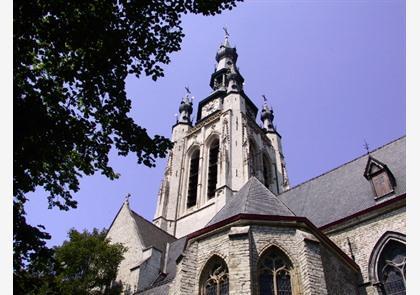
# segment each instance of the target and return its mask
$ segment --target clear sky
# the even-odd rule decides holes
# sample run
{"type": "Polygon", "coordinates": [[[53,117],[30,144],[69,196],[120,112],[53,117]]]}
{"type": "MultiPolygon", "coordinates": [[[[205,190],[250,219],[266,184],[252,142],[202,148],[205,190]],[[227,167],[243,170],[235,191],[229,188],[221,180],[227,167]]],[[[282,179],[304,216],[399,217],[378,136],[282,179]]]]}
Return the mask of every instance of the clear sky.
{"type": "MultiPolygon", "coordinates": [[[[282,136],[284,152],[290,181],[293,186],[328,171],[365,153],[363,146],[365,139],[373,150],[405,134],[405,0],[312,0],[308,1],[292,0],[265,0],[240,2],[237,8],[214,17],[187,15],[183,20],[185,37],[180,52],[171,55],[172,62],[165,67],[165,77],[155,82],[146,77],[127,79],[127,92],[132,101],[132,117],[152,134],[160,134],[169,137],[181,98],[185,93],[184,86],[188,85],[195,97],[195,111],[198,102],[211,93],[209,81],[214,68],[216,52],[224,37],[223,26],[227,26],[230,34],[230,43],[236,46],[239,57],[237,63],[245,80],[245,91],[258,107],[262,105],[261,95],[265,94],[274,110],[277,129],[282,136]]],[[[134,155],[124,158],[112,154],[111,163],[121,175],[120,179],[111,181],[100,175],[82,178],[80,190],[74,197],[79,203],[78,208],[67,212],[47,209],[46,195],[41,189],[31,195],[27,205],[28,221],[32,224],[43,224],[52,236],[49,246],[61,244],[66,237],[67,231],[73,227],[79,230],[109,227],[128,192],[132,195],[130,203],[133,210],[150,220],[154,214],[156,199],[166,160],[159,160],[156,168],[152,169],[137,165],[134,155]]]]}

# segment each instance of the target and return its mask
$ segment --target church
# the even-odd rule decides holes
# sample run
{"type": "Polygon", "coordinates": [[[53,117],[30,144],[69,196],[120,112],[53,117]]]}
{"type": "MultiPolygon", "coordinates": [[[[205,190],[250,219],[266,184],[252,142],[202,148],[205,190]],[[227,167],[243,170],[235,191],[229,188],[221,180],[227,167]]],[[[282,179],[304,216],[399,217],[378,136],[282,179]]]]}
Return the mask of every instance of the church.
{"type": "Polygon", "coordinates": [[[331,294],[335,295],[356,294],[405,294],[406,261],[405,208],[406,195],[405,174],[405,136],[310,180],[293,187],[289,183],[285,158],[282,148],[282,138],[274,126],[274,112],[266,99],[260,110],[243,91],[244,80],[237,66],[237,52],[226,35],[216,54],[217,66],[210,80],[211,94],[197,104],[197,121],[192,123],[193,101],[188,92],[180,102],[178,121],[172,128],[173,147],[169,154],[158,196],[154,220],[150,222],[132,210],[128,199],[124,202],[110,226],[107,236],[113,243],[121,243],[128,249],[119,267],[117,281],[123,284],[125,294],[195,294],[206,295],[243,294],[268,295],[331,294]]]}

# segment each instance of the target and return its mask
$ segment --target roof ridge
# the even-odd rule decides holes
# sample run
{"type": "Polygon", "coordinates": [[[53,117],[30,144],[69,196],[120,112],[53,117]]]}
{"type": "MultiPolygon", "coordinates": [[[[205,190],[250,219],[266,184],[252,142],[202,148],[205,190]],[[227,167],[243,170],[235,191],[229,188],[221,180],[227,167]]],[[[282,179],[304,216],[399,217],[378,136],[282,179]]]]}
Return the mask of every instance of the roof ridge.
{"type": "Polygon", "coordinates": [[[243,209],[244,212],[245,210],[245,213],[247,209],[249,204],[249,193],[250,191],[252,178],[256,178],[253,176],[252,176],[247,183],[249,182],[247,190],[246,199],[245,205],[243,209]]]}
{"type": "Polygon", "coordinates": [[[294,213],[295,212],[291,210],[281,199],[277,198],[276,199],[282,203],[280,204],[283,204],[290,212],[291,213],[295,216],[298,216],[294,213]]]}
{"type": "Polygon", "coordinates": [[[309,179],[285,191],[281,192],[278,196],[280,196],[287,192],[291,191],[305,184],[321,177],[327,174],[334,172],[334,171],[339,169],[346,165],[347,165],[373,153],[378,151],[383,148],[392,144],[406,137],[406,135],[404,135],[383,145],[375,149],[367,154],[364,154],[353,159],[325,172],[319,175],[309,179]]]}
{"type": "MultiPolygon", "coordinates": [[[[293,215],[296,216],[296,214],[279,198],[256,177],[254,176],[253,175],[250,179],[251,181],[251,179],[259,185],[267,192],[269,197],[270,197],[278,203],[279,207],[282,205],[293,215]]],[[[249,201],[250,192],[251,184],[253,183],[250,183],[247,196],[247,201],[246,205],[248,205],[249,201]]],[[[246,206],[245,211],[246,213],[247,211],[246,212],[247,207],[246,206]]]]}
{"type": "Polygon", "coordinates": [[[175,240],[179,240],[176,237],[170,234],[165,231],[148,220],[140,215],[130,208],[130,211],[137,216],[148,223],[149,224],[151,225],[163,233],[175,239],[175,240]]]}
{"type": "Polygon", "coordinates": [[[259,181],[257,177],[256,180],[258,180],[258,181],[267,192],[269,192],[269,195],[286,207],[290,212],[292,214],[295,216],[297,215],[277,196],[269,189],[260,181],[259,181]]]}

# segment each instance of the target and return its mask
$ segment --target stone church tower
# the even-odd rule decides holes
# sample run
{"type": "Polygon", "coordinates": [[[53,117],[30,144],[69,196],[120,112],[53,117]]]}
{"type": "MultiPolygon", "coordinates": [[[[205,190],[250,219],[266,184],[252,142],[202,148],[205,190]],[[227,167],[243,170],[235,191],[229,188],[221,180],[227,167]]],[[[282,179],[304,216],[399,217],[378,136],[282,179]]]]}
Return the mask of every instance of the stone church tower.
{"type": "Polygon", "coordinates": [[[198,104],[197,122],[193,127],[191,119],[193,108],[193,99],[189,93],[182,99],[179,109],[179,118],[172,130],[172,139],[174,146],[170,154],[159,194],[154,223],[164,230],[176,237],[182,237],[205,226],[216,213],[225,205],[226,201],[244,185],[252,175],[259,180],[276,195],[282,192],[289,187],[280,135],[275,129],[273,123],[274,115],[265,98],[261,114],[263,129],[257,123],[258,108],[247,96],[243,89],[244,80],[236,64],[238,56],[236,49],[229,44],[228,35],[216,54],[217,66],[209,81],[213,92],[198,104]]]}
{"type": "Polygon", "coordinates": [[[405,170],[405,140],[404,136],[294,187],[289,185],[280,135],[273,126],[274,114],[265,97],[258,116],[258,108],[243,91],[244,80],[236,64],[238,56],[226,37],[216,54],[217,66],[209,81],[213,92],[197,104],[197,122],[192,122],[193,98],[188,90],[179,107],[179,117],[172,130],[173,148],[169,156],[157,201],[157,209],[152,223],[132,210],[127,199],[122,205],[108,230],[107,237],[111,242],[123,244],[127,249],[115,280],[123,285],[125,294],[156,295],[280,295],[384,295],[403,295],[406,289],[405,220],[406,203],[405,170]]]}

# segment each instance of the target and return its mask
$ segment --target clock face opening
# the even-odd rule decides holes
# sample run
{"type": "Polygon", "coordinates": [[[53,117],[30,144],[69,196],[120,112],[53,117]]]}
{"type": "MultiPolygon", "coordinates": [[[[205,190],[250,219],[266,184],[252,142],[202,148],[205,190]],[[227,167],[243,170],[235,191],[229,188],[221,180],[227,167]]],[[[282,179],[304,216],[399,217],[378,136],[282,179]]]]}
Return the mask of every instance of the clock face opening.
{"type": "Polygon", "coordinates": [[[202,111],[202,115],[201,117],[203,118],[218,110],[220,106],[220,100],[218,99],[214,99],[203,106],[202,111]]]}

